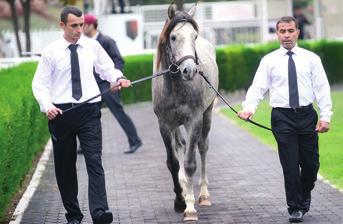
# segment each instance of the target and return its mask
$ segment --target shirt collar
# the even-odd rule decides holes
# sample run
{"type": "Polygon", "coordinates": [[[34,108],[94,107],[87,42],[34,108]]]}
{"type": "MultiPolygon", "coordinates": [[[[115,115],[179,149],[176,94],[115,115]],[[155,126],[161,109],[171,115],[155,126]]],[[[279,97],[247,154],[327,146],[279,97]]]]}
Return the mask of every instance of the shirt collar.
{"type": "MultiPolygon", "coordinates": [[[[298,45],[297,44],[290,50],[296,55],[298,53],[299,49],[298,45]]],[[[280,46],[280,51],[282,55],[287,55],[287,52],[290,51],[284,48],[285,47],[280,46]]]]}
{"type": "MultiPolygon", "coordinates": [[[[82,47],[86,46],[85,45],[85,38],[82,34],[80,38],[76,43],[77,44],[82,47]]],[[[69,45],[73,43],[68,42],[63,36],[62,41],[63,47],[64,49],[68,49],[69,45]]]]}
{"type": "Polygon", "coordinates": [[[85,44],[86,42],[85,38],[87,38],[82,34],[80,38],[77,42],[77,44],[78,44],[82,47],[83,47],[87,44],[85,44]]]}

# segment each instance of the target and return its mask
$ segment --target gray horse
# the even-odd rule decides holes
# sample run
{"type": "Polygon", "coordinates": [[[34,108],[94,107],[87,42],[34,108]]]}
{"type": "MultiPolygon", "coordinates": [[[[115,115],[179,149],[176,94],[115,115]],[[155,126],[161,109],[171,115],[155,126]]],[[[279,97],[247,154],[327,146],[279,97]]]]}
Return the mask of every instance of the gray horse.
{"type": "Polygon", "coordinates": [[[211,206],[208,189],[208,182],[206,168],[206,156],[209,144],[208,135],[210,130],[213,104],[216,94],[208,86],[204,79],[197,73],[201,70],[215,88],[218,89],[218,70],[214,48],[208,41],[198,35],[198,26],[193,18],[195,10],[195,5],[188,13],[175,10],[172,4],[168,9],[168,18],[160,35],[156,58],[154,58],[154,73],[169,68],[171,72],[152,81],[152,92],[154,112],[157,116],[161,135],[165,145],[167,153],[167,166],[171,173],[174,184],[174,191],[176,195],[174,203],[174,209],[178,212],[184,212],[184,220],[198,220],[197,212],[194,207],[195,200],[193,190],[193,177],[197,167],[196,158],[196,149],[198,148],[201,158],[201,168],[199,205],[211,206]],[[180,130],[183,125],[184,129],[180,130]]]}

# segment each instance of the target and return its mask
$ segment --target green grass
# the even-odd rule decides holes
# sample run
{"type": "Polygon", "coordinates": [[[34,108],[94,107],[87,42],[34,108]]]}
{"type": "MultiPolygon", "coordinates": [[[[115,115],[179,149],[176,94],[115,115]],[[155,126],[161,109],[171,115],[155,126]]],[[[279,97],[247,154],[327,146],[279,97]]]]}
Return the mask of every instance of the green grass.
{"type": "MultiPolygon", "coordinates": [[[[319,135],[320,166],[320,174],[327,180],[341,189],[343,189],[343,148],[342,150],[343,142],[343,99],[343,91],[336,91],[332,93],[333,107],[333,112],[334,114],[331,121],[330,132],[319,135]]],[[[221,112],[227,116],[237,125],[248,131],[262,142],[268,145],[276,151],[277,146],[276,142],[271,132],[253,125],[247,122],[240,120],[230,109],[223,109],[221,112]]],[[[265,99],[259,106],[253,118],[253,120],[270,128],[270,115],[271,109],[267,101],[265,99]]],[[[240,104],[233,107],[239,111],[241,108],[240,104]]]]}

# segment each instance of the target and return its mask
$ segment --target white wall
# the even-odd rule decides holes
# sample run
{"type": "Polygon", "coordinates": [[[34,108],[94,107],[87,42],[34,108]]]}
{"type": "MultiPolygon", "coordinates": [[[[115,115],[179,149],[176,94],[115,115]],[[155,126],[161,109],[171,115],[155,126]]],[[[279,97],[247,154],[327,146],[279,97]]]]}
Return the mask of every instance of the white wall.
{"type": "Polygon", "coordinates": [[[107,35],[113,38],[117,43],[117,45],[122,55],[134,54],[144,49],[143,32],[143,18],[141,14],[111,14],[98,17],[98,23],[99,25],[98,30],[107,35]],[[133,26],[137,28],[136,35],[132,35],[130,38],[129,29],[133,26]]]}

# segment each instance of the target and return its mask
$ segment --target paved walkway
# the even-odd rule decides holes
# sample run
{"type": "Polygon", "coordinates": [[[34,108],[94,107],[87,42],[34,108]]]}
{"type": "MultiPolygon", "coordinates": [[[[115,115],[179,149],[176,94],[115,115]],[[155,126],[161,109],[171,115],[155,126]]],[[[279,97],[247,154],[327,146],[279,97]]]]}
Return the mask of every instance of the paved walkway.
{"type": "MultiPolygon", "coordinates": [[[[282,173],[277,154],[244,131],[233,125],[230,121],[215,112],[210,135],[210,149],[208,155],[208,175],[210,183],[209,190],[211,194],[213,205],[208,208],[202,208],[196,207],[199,213],[199,223],[203,224],[260,223],[288,223],[282,173]]],[[[103,150],[103,163],[106,174],[107,190],[110,208],[114,215],[114,223],[129,224],[182,223],[182,214],[175,213],[173,209],[173,202],[174,196],[171,176],[165,164],[166,154],[158,129],[157,121],[155,117],[150,103],[143,103],[127,107],[127,110],[132,117],[144,142],[142,148],[134,154],[130,155],[122,154],[128,147],[126,137],[109,111],[104,108],[102,117],[104,146],[103,150]]],[[[53,161],[51,155],[38,188],[34,194],[22,218],[22,223],[66,223],[64,216],[65,212],[61,202],[54,175],[53,161]]],[[[343,194],[319,180],[313,193],[313,201],[311,211],[305,216],[304,223],[336,223],[343,223],[343,194]]],[[[85,216],[82,223],[92,223],[89,213],[87,197],[87,177],[83,155],[79,154],[78,159],[79,201],[85,216]]],[[[195,192],[197,197],[200,188],[196,185],[195,192]]],[[[199,178],[199,171],[195,177],[199,178]]]]}

